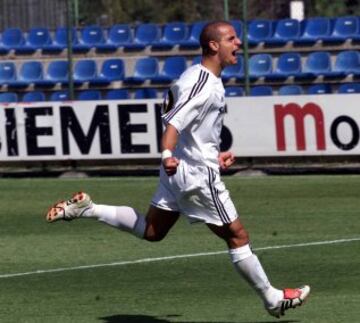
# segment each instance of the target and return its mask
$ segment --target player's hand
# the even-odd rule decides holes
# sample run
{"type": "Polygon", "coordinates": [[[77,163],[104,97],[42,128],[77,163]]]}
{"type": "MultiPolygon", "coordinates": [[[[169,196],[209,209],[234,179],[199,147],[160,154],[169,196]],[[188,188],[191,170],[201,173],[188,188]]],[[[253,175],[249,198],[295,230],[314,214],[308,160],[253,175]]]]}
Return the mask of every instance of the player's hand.
{"type": "Polygon", "coordinates": [[[175,157],[168,157],[170,158],[166,158],[162,161],[166,174],[169,176],[171,176],[175,174],[177,170],[177,166],[179,165],[179,160],[175,157]]]}
{"type": "Polygon", "coordinates": [[[221,170],[225,170],[229,168],[230,166],[234,164],[235,160],[235,157],[233,153],[229,151],[225,152],[221,152],[218,157],[219,165],[221,170]]]}

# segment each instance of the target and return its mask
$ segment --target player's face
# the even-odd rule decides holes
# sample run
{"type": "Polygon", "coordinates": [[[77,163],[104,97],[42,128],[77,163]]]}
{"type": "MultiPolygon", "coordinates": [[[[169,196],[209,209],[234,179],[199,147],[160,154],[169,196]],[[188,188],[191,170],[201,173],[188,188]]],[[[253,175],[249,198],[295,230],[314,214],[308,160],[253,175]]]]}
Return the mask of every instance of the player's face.
{"type": "Polygon", "coordinates": [[[218,28],[221,36],[221,40],[219,42],[219,52],[218,50],[221,65],[224,67],[229,65],[233,65],[237,63],[237,52],[240,48],[241,42],[232,26],[224,25],[218,28]]]}

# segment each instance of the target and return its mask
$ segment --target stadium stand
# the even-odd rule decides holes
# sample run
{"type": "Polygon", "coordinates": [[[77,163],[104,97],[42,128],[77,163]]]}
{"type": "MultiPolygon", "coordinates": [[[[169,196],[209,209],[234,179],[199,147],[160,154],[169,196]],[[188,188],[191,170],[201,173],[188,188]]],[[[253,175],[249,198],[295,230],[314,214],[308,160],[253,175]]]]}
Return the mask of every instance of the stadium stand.
{"type": "Polygon", "coordinates": [[[136,89],[134,95],[134,99],[148,99],[157,98],[157,90],[153,88],[138,88],[140,89],[136,89]]]}
{"type": "Polygon", "coordinates": [[[228,97],[235,97],[242,96],[244,95],[243,88],[239,86],[231,86],[229,87],[225,87],[225,96],[228,97]]]}
{"type": "Polygon", "coordinates": [[[50,101],[64,101],[69,100],[70,97],[68,91],[56,91],[52,93],[51,93],[50,97],[50,101]]]}
{"type": "Polygon", "coordinates": [[[77,98],[79,100],[101,100],[102,98],[101,92],[98,90],[85,90],[78,93],[77,98]]]}
{"type": "Polygon", "coordinates": [[[273,90],[271,86],[264,85],[262,86],[255,86],[250,88],[250,96],[269,96],[273,95],[273,90]]]}
{"type": "Polygon", "coordinates": [[[104,99],[109,100],[116,100],[121,99],[119,100],[126,99],[130,99],[130,94],[128,89],[114,89],[106,92],[104,99]]]}
{"type": "MultiPolygon", "coordinates": [[[[262,94],[263,88],[268,89],[266,93],[281,94],[301,86],[302,93],[317,94],[328,94],[343,91],[350,93],[355,90],[350,85],[358,80],[360,73],[360,55],[358,45],[360,38],[360,26],[359,17],[353,16],[335,18],[319,17],[305,19],[300,22],[294,19],[283,19],[275,20],[257,19],[248,22],[249,58],[249,72],[253,95],[262,94]],[[283,85],[290,86],[287,90],[282,89],[283,85]]],[[[116,24],[107,28],[96,25],[87,26],[71,31],[74,55],[73,66],[73,78],[75,86],[82,90],[98,90],[103,98],[107,96],[122,99],[133,97],[139,87],[157,91],[157,97],[162,97],[165,88],[172,82],[177,79],[188,65],[200,63],[199,35],[206,21],[190,23],[172,22],[164,24],[143,23],[135,25],[125,24],[116,24]]],[[[68,74],[68,63],[65,56],[67,45],[67,29],[61,26],[52,31],[42,26],[23,31],[19,28],[7,28],[2,32],[0,42],[0,54],[4,58],[0,63],[0,84],[2,92],[8,91],[17,93],[19,98],[24,98],[29,91],[29,101],[33,100],[31,92],[41,91],[47,99],[59,92],[63,94],[56,99],[67,100],[68,74]]],[[[236,88],[243,88],[245,78],[244,56],[238,53],[238,64],[224,68],[221,77],[227,89],[227,96],[238,95],[236,88]]],[[[239,19],[231,21],[239,36],[243,34],[243,24],[239,19]]]]}
{"type": "Polygon", "coordinates": [[[338,89],[338,93],[343,94],[347,94],[360,93],[360,83],[344,83],[346,84],[341,84],[338,89]]]}

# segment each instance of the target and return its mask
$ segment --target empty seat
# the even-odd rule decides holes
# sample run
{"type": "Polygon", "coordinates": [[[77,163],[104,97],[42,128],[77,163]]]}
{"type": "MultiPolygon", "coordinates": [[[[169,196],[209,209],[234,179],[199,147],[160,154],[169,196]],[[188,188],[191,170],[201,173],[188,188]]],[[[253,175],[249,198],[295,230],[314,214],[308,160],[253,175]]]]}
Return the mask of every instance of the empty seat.
{"type": "Polygon", "coordinates": [[[302,66],[301,57],[299,53],[293,52],[285,53],[280,55],[277,61],[276,66],[271,75],[266,76],[266,80],[275,81],[285,80],[287,78],[292,76],[296,76],[300,75],[302,70],[302,66]]]}
{"type": "Polygon", "coordinates": [[[132,43],[124,44],[124,50],[141,50],[148,46],[152,45],[152,43],[156,42],[159,40],[160,36],[160,29],[158,25],[153,23],[145,23],[147,24],[142,24],[138,25],[135,29],[135,35],[132,43]]]}
{"type": "Polygon", "coordinates": [[[169,23],[164,26],[163,29],[162,37],[157,41],[153,42],[151,46],[152,50],[168,50],[179,44],[180,42],[185,40],[187,38],[188,34],[188,29],[186,24],[182,22],[172,22],[174,23],[169,23]]]}
{"type": "Polygon", "coordinates": [[[40,91],[32,91],[30,92],[26,92],[23,96],[22,101],[25,102],[40,102],[45,101],[45,93],[40,91]]]}
{"type": "Polygon", "coordinates": [[[80,85],[85,82],[89,82],[95,80],[97,77],[97,68],[96,63],[94,60],[88,59],[84,59],[86,60],[80,60],[76,62],[75,61],[74,68],[73,78],[75,86],[76,85],[80,85]]]}
{"type": "MultiPolygon", "coordinates": [[[[56,54],[67,48],[68,44],[68,29],[65,27],[58,27],[55,31],[52,43],[45,45],[41,48],[44,53],[52,53],[56,54]]],[[[72,46],[79,43],[78,42],[77,30],[74,28],[72,29],[71,30],[71,42],[72,46]]]]}
{"type": "Polygon", "coordinates": [[[243,88],[238,86],[230,86],[225,88],[225,96],[228,97],[234,97],[243,96],[243,88]]]}
{"type": "Polygon", "coordinates": [[[190,28],[190,32],[188,38],[184,40],[179,42],[180,44],[180,49],[196,49],[200,48],[199,38],[203,28],[206,24],[207,23],[202,21],[200,22],[196,22],[192,24],[190,28]]]}
{"type": "Polygon", "coordinates": [[[309,54],[307,58],[303,67],[303,73],[296,78],[301,79],[314,79],[319,76],[322,76],[328,78],[340,78],[346,75],[343,72],[333,71],[332,67],[331,56],[329,52],[325,51],[315,52],[309,54]]]}
{"type": "Polygon", "coordinates": [[[357,39],[360,31],[359,26],[359,18],[355,16],[349,16],[347,17],[340,17],[332,19],[332,33],[328,36],[323,38],[324,43],[341,43],[349,39],[357,39]]]}
{"type": "Polygon", "coordinates": [[[16,68],[14,63],[12,62],[0,62],[0,86],[5,85],[16,80],[16,68]]]}
{"type": "Polygon", "coordinates": [[[331,23],[330,18],[322,17],[312,18],[306,19],[301,22],[301,30],[302,30],[300,38],[296,39],[295,42],[296,44],[305,45],[314,45],[317,41],[322,40],[330,36],[331,32],[331,23]]]}
{"type": "Polygon", "coordinates": [[[60,60],[62,61],[51,61],[48,66],[45,75],[44,80],[47,81],[53,82],[54,84],[58,83],[63,84],[67,84],[69,79],[68,69],[69,67],[68,61],[60,60]]]}
{"type": "Polygon", "coordinates": [[[11,103],[18,102],[18,95],[16,93],[10,92],[3,92],[5,93],[0,93],[0,103],[11,103]]]}
{"type": "Polygon", "coordinates": [[[70,99],[70,97],[69,92],[64,90],[65,91],[59,91],[53,92],[50,96],[50,101],[66,101],[70,99]]]}
{"type": "Polygon", "coordinates": [[[179,78],[180,76],[185,70],[187,66],[186,58],[182,56],[172,56],[165,59],[163,67],[159,73],[159,75],[151,78],[152,83],[166,84],[171,82],[179,78]]]}
{"type": "Polygon", "coordinates": [[[260,19],[258,20],[254,20],[249,22],[248,25],[248,44],[251,46],[255,46],[261,43],[266,42],[270,39],[271,39],[273,33],[272,28],[272,21],[270,20],[260,19]]]}
{"type": "Polygon", "coordinates": [[[288,42],[296,40],[300,37],[301,28],[300,27],[300,23],[298,20],[294,19],[281,19],[274,22],[275,26],[274,29],[274,33],[272,37],[266,40],[267,43],[273,45],[284,45],[288,42]]]}
{"type": "Polygon", "coordinates": [[[346,84],[341,84],[338,88],[338,93],[343,94],[347,94],[360,93],[360,83],[344,83],[346,84]]]}
{"type": "Polygon", "coordinates": [[[278,93],[280,95],[299,95],[303,94],[303,90],[302,86],[294,84],[290,85],[285,85],[280,87],[278,93]]]}
{"type": "Polygon", "coordinates": [[[21,66],[18,74],[18,78],[17,79],[13,81],[8,83],[9,88],[10,87],[19,88],[24,88],[32,84],[38,85],[38,81],[39,82],[43,81],[43,67],[41,62],[35,61],[25,61],[21,66]]]}
{"type": "Polygon", "coordinates": [[[239,20],[231,20],[230,22],[234,28],[236,33],[238,37],[238,38],[242,39],[243,35],[243,29],[242,22],[239,20]]]}
{"type": "Polygon", "coordinates": [[[37,50],[41,50],[46,46],[51,45],[52,41],[49,30],[46,28],[31,28],[28,33],[26,38],[26,42],[23,47],[18,50],[21,52],[25,51],[33,52],[37,50]]]}
{"type": "Polygon", "coordinates": [[[105,99],[108,100],[117,100],[128,99],[130,98],[130,94],[128,89],[112,89],[114,90],[109,90],[105,95],[105,99]]]}
{"type": "Polygon", "coordinates": [[[244,76],[244,65],[243,58],[241,55],[237,55],[237,64],[231,65],[228,66],[223,69],[221,73],[221,77],[223,81],[225,83],[232,79],[236,81],[238,81],[243,80],[244,76]]]}
{"type": "Polygon", "coordinates": [[[272,74],[272,56],[269,54],[256,54],[252,56],[251,56],[249,60],[249,74],[250,78],[254,79],[272,74]]]}
{"type": "Polygon", "coordinates": [[[140,89],[136,89],[134,95],[134,99],[150,99],[157,98],[157,90],[153,88],[138,88],[140,89]]]}
{"type": "Polygon", "coordinates": [[[15,50],[15,52],[24,46],[25,42],[25,38],[23,33],[21,29],[19,28],[8,28],[3,31],[2,36],[2,43],[5,49],[9,50],[15,50]]]}
{"type": "Polygon", "coordinates": [[[255,86],[250,88],[250,96],[269,96],[273,95],[273,91],[271,86],[267,86],[263,85],[264,86],[255,86]]]}
{"type": "Polygon", "coordinates": [[[101,100],[102,98],[101,92],[98,90],[86,90],[79,92],[77,96],[77,100],[101,100]]]}
{"type": "Polygon", "coordinates": [[[107,85],[113,82],[118,81],[122,81],[124,78],[125,74],[124,63],[122,59],[108,59],[103,62],[103,63],[98,77],[90,81],[91,86],[92,85],[107,85]]]}
{"type": "Polygon", "coordinates": [[[96,49],[100,52],[104,52],[115,51],[120,47],[125,46],[132,43],[133,39],[132,35],[131,28],[128,24],[116,24],[111,27],[108,32],[105,43],[97,44],[96,49]]]}
{"type": "Polygon", "coordinates": [[[79,42],[78,44],[74,44],[73,48],[74,52],[82,52],[87,51],[100,45],[104,44],[105,42],[103,31],[101,27],[99,26],[93,25],[95,26],[87,26],[82,29],[80,33],[79,42]]]}
{"type": "Polygon", "coordinates": [[[124,82],[132,84],[140,84],[146,81],[146,80],[150,80],[157,76],[158,76],[159,69],[158,62],[157,58],[153,57],[147,57],[145,58],[141,58],[137,60],[135,64],[133,76],[127,77],[124,80],[124,82]]]}
{"type": "Polygon", "coordinates": [[[350,51],[345,51],[339,52],[336,58],[334,65],[334,71],[337,72],[344,73],[344,76],[351,74],[358,76],[360,75],[360,55],[358,51],[352,50],[348,50],[350,51]]]}
{"type": "Polygon", "coordinates": [[[322,94],[328,94],[332,93],[332,89],[330,85],[328,84],[316,84],[309,87],[307,91],[308,94],[317,94],[315,95],[322,94]]]}

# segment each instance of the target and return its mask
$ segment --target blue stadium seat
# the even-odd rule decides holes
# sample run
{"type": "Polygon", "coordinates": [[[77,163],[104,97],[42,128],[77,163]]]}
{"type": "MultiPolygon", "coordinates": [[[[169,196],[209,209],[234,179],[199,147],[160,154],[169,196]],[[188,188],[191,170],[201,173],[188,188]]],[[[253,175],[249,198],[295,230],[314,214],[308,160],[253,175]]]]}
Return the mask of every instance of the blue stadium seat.
{"type": "MultiPolygon", "coordinates": [[[[45,53],[57,54],[67,48],[68,42],[68,37],[67,33],[68,29],[65,27],[58,27],[55,31],[54,37],[52,43],[43,46],[42,51],[45,53]]],[[[77,31],[74,27],[71,31],[72,45],[73,46],[78,43],[77,31]]]]}
{"type": "Polygon", "coordinates": [[[18,78],[14,81],[8,83],[8,86],[12,88],[25,88],[32,84],[37,85],[37,83],[43,81],[43,67],[41,62],[37,61],[25,61],[21,66],[18,74],[18,78]]]}
{"type": "Polygon", "coordinates": [[[13,103],[18,102],[18,95],[16,93],[10,92],[3,92],[5,93],[0,93],[0,103],[13,103]]]}
{"type": "Polygon", "coordinates": [[[185,70],[187,66],[187,62],[185,57],[183,56],[170,56],[165,59],[163,67],[159,73],[159,75],[151,78],[151,82],[154,83],[163,84],[167,84],[172,82],[180,77],[180,76],[185,70]]]}
{"type": "Polygon", "coordinates": [[[16,68],[14,63],[12,62],[0,62],[0,86],[5,85],[16,80],[16,68]]]}
{"type": "Polygon", "coordinates": [[[124,79],[125,73],[124,63],[122,59],[118,59],[116,58],[114,59],[108,59],[104,61],[101,67],[101,69],[98,77],[90,81],[91,86],[92,85],[108,85],[113,82],[117,81],[121,81],[124,79]]]}
{"type": "Polygon", "coordinates": [[[153,43],[158,41],[160,37],[160,29],[159,25],[152,23],[145,23],[143,24],[139,24],[135,29],[135,36],[132,43],[124,44],[124,50],[128,51],[141,50],[146,49],[144,48],[153,44],[153,43]]]}
{"type": "Polygon", "coordinates": [[[262,86],[255,86],[250,88],[250,96],[269,96],[273,95],[273,91],[271,86],[268,86],[264,85],[262,86]]]}
{"type": "Polygon", "coordinates": [[[277,81],[284,80],[289,77],[293,76],[297,76],[301,74],[302,69],[302,65],[301,58],[300,54],[296,52],[287,52],[289,53],[284,53],[279,56],[277,61],[276,66],[271,75],[266,76],[266,80],[273,81],[277,81]]]}
{"type": "Polygon", "coordinates": [[[52,39],[49,30],[46,28],[31,28],[28,33],[26,38],[26,42],[23,46],[23,47],[19,49],[19,52],[34,52],[37,50],[41,50],[46,46],[50,45],[52,43],[52,39]]]}
{"type": "Polygon", "coordinates": [[[79,42],[78,44],[74,44],[73,48],[74,52],[86,52],[92,49],[92,48],[96,48],[99,45],[103,45],[105,42],[103,31],[103,29],[99,26],[94,25],[92,26],[87,26],[83,28],[80,32],[79,42]]]}
{"type": "Polygon", "coordinates": [[[98,90],[85,90],[80,92],[79,92],[77,96],[77,100],[90,100],[88,101],[97,100],[101,100],[102,98],[101,92],[98,90]]]}
{"type": "Polygon", "coordinates": [[[236,34],[237,34],[238,38],[242,39],[243,37],[243,26],[241,21],[239,20],[232,20],[230,21],[235,30],[236,34]]]}
{"type": "Polygon", "coordinates": [[[99,44],[97,44],[97,51],[100,52],[108,52],[115,51],[119,48],[127,45],[132,43],[133,42],[133,38],[130,25],[126,24],[115,24],[109,29],[108,34],[105,40],[106,40],[105,43],[99,44]]]}
{"type": "Polygon", "coordinates": [[[76,62],[75,61],[74,68],[73,78],[75,86],[76,85],[80,85],[84,83],[85,82],[89,82],[94,81],[97,77],[97,66],[95,60],[89,59],[83,59],[85,60],[80,60],[76,62]]]}
{"type": "Polygon", "coordinates": [[[68,62],[63,60],[59,61],[55,60],[57,61],[51,61],[48,66],[45,74],[44,81],[46,81],[51,82],[55,84],[58,83],[63,85],[68,84],[69,77],[68,70],[69,67],[68,62]]]}
{"type": "Polygon", "coordinates": [[[138,88],[140,89],[136,89],[134,95],[134,99],[150,99],[157,98],[157,90],[153,88],[138,88]]]}
{"type": "Polygon", "coordinates": [[[260,77],[264,77],[272,74],[272,56],[269,54],[256,54],[252,56],[251,56],[249,60],[249,73],[250,79],[256,79],[260,77]]]}
{"type": "Polygon", "coordinates": [[[42,102],[46,100],[46,97],[44,92],[38,91],[30,91],[32,92],[27,92],[23,95],[22,102],[42,102]]]}
{"type": "Polygon", "coordinates": [[[187,25],[183,22],[175,22],[171,23],[167,23],[163,28],[163,31],[162,36],[159,40],[152,43],[151,49],[154,50],[169,50],[173,48],[174,46],[179,45],[180,42],[185,40],[187,38],[188,34],[188,30],[187,25]]]}
{"type": "Polygon", "coordinates": [[[304,93],[302,86],[296,84],[292,84],[290,85],[285,85],[280,87],[278,93],[280,95],[300,95],[304,93]]]}
{"type": "Polygon", "coordinates": [[[271,39],[273,33],[272,26],[272,20],[259,19],[258,20],[254,20],[249,22],[248,25],[248,42],[249,46],[255,46],[261,43],[266,42],[270,39],[271,39]]]}
{"type": "Polygon", "coordinates": [[[360,93],[360,83],[344,83],[346,84],[341,84],[338,88],[338,93],[343,94],[347,94],[360,93]]]}
{"type": "Polygon", "coordinates": [[[321,94],[328,94],[332,93],[332,89],[330,85],[328,84],[316,84],[311,86],[310,86],[307,91],[307,93],[311,95],[314,94],[318,95],[321,94]]]}
{"type": "Polygon", "coordinates": [[[128,99],[130,98],[130,94],[128,89],[112,89],[114,90],[109,90],[105,95],[105,99],[108,100],[119,100],[128,99]]]}
{"type": "Polygon", "coordinates": [[[302,80],[306,79],[307,80],[311,80],[317,78],[318,76],[322,76],[326,78],[339,78],[344,77],[345,74],[343,72],[333,71],[332,67],[331,56],[329,52],[325,51],[319,51],[317,52],[313,52],[309,54],[307,58],[303,67],[303,73],[295,78],[297,78],[302,80]]]}
{"type": "Polygon", "coordinates": [[[196,56],[192,59],[192,61],[191,65],[193,65],[200,64],[202,59],[202,56],[200,55],[196,56]]]}
{"type": "Polygon", "coordinates": [[[300,28],[300,23],[298,20],[294,19],[281,19],[274,22],[274,33],[272,37],[266,40],[267,43],[273,45],[284,45],[289,42],[292,41],[297,40],[300,36],[301,29],[300,28]]]}
{"type": "Polygon", "coordinates": [[[344,76],[351,74],[355,75],[356,76],[360,76],[360,55],[358,51],[352,50],[348,50],[350,51],[342,51],[337,54],[334,66],[334,71],[337,72],[344,73],[343,77],[344,76]]]}
{"type": "Polygon", "coordinates": [[[25,38],[23,33],[21,29],[19,28],[8,28],[3,31],[2,36],[2,43],[5,49],[9,50],[7,51],[14,50],[15,52],[24,46],[25,42],[25,38]]]}
{"type": "Polygon", "coordinates": [[[243,57],[240,55],[236,55],[238,56],[238,60],[237,64],[233,65],[230,65],[224,68],[221,74],[222,81],[226,83],[232,79],[235,79],[235,81],[240,81],[244,79],[244,66],[243,57]]]}
{"type": "Polygon", "coordinates": [[[146,80],[150,80],[157,76],[159,72],[159,68],[158,59],[154,57],[144,57],[146,58],[141,58],[136,61],[135,64],[133,76],[127,77],[125,77],[124,81],[125,83],[134,84],[140,84],[146,81],[146,80]]]}
{"type": "Polygon", "coordinates": [[[70,99],[70,95],[69,95],[68,91],[62,90],[64,91],[57,91],[53,92],[50,96],[50,101],[68,101],[70,99]]]}
{"type": "Polygon", "coordinates": [[[189,36],[188,38],[180,42],[180,49],[187,49],[191,50],[192,49],[196,49],[200,48],[199,38],[202,30],[204,26],[205,26],[207,22],[202,21],[200,22],[196,22],[191,25],[189,36]]]}
{"type": "Polygon", "coordinates": [[[324,43],[340,43],[344,42],[348,39],[357,39],[360,31],[359,24],[359,17],[355,16],[350,16],[346,17],[339,17],[331,19],[332,25],[332,33],[328,36],[323,38],[324,43]]]}
{"type": "Polygon", "coordinates": [[[243,92],[243,88],[238,86],[228,86],[230,87],[225,87],[225,96],[228,97],[234,97],[243,96],[244,94],[243,92]]]}
{"type": "Polygon", "coordinates": [[[331,22],[330,18],[322,17],[312,18],[306,19],[301,22],[301,34],[300,38],[296,39],[294,43],[300,45],[314,45],[317,41],[322,40],[330,36],[331,32],[331,22]]]}

